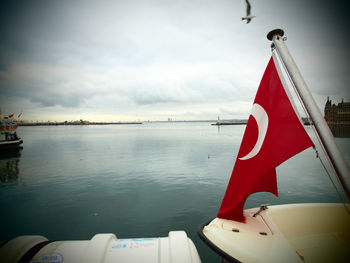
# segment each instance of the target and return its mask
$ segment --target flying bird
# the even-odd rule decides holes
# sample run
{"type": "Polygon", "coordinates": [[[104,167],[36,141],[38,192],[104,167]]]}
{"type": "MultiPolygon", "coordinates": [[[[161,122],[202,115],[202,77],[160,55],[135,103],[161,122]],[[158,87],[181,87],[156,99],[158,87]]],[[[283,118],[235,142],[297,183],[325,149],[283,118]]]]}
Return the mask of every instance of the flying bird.
{"type": "Polygon", "coordinates": [[[251,6],[249,2],[249,0],[246,0],[246,6],[247,4],[246,12],[246,16],[241,18],[243,19],[241,20],[246,20],[247,25],[255,16],[251,15],[251,6]]]}

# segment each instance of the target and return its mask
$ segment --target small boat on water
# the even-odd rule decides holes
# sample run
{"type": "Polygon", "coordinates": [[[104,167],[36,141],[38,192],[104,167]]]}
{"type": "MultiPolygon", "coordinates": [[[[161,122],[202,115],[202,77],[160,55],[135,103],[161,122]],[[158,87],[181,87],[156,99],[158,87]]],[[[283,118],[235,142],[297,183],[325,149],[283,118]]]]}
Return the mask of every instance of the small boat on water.
{"type": "MultiPolygon", "coordinates": [[[[205,243],[222,257],[224,262],[350,262],[350,210],[349,206],[350,192],[350,171],[336,144],[332,134],[309,91],[285,44],[284,31],[278,29],[270,32],[267,36],[272,43],[273,54],[263,76],[257,93],[231,177],[217,217],[203,224],[198,231],[199,236],[205,243]],[[270,192],[278,196],[276,173],[276,167],[288,159],[309,147],[315,147],[305,130],[289,92],[284,76],[287,76],[302,102],[328,158],[344,193],[344,198],[340,193],[340,199],[344,202],[337,204],[328,204],[310,203],[277,205],[273,206],[263,205],[261,207],[243,210],[245,202],[249,195],[258,192],[270,192]]],[[[315,150],[317,158],[319,153],[315,150]]]]}
{"type": "Polygon", "coordinates": [[[13,114],[9,116],[4,116],[0,115],[0,153],[3,154],[15,152],[21,149],[21,145],[24,141],[18,136],[16,131],[18,126],[17,125],[13,120],[13,114]]]}

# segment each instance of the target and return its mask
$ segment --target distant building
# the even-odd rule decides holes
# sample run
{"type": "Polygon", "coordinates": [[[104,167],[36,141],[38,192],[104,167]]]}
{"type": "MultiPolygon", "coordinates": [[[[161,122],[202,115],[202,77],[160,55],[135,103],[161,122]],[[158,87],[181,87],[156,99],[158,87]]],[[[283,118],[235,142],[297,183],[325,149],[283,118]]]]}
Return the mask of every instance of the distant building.
{"type": "Polygon", "coordinates": [[[337,104],[332,104],[332,101],[328,97],[325,105],[324,114],[325,119],[334,136],[337,137],[350,137],[350,102],[345,102],[343,101],[337,104]]]}
{"type": "Polygon", "coordinates": [[[345,102],[342,100],[343,101],[337,104],[339,105],[333,104],[332,103],[328,96],[324,111],[325,117],[325,119],[328,124],[333,123],[335,123],[350,124],[350,102],[345,102]]]}

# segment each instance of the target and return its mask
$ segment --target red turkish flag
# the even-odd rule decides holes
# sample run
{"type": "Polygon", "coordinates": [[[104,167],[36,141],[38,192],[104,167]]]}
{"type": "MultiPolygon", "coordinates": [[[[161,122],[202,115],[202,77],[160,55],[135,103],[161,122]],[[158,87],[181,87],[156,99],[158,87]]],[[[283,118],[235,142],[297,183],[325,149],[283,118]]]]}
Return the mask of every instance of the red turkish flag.
{"type": "Polygon", "coordinates": [[[309,147],[314,145],[307,134],[288,97],[281,82],[272,57],[271,57],[264,74],[255,98],[252,112],[249,118],[243,138],[233,170],[224,198],[217,216],[221,218],[244,222],[243,208],[246,200],[250,194],[257,192],[270,192],[278,196],[275,168],[286,160],[309,147]]]}

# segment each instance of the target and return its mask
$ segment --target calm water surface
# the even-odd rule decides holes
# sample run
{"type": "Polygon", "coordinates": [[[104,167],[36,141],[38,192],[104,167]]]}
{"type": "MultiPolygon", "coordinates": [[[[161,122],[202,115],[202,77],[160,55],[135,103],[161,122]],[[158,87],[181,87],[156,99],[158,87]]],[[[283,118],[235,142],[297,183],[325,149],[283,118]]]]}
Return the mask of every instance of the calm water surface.
{"type": "MultiPolygon", "coordinates": [[[[118,238],[167,236],[170,230],[185,230],[196,246],[203,262],[220,262],[219,257],[206,246],[197,236],[197,229],[204,222],[216,216],[230,176],[243,134],[245,126],[228,126],[220,127],[212,126],[208,123],[146,123],[139,125],[28,127],[19,127],[18,132],[25,142],[20,156],[0,159],[0,170],[2,181],[0,185],[0,242],[21,235],[33,234],[42,235],[51,240],[75,240],[90,239],[97,233],[115,233],[118,238]]],[[[339,198],[318,161],[313,150],[309,149],[289,160],[278,168],[279,197],[266,193],[253,194],[247,201],[246,208],[258,206],[263,203],[276,204],[302,202],[339,202],[339,198]]],[[[337,142],[344,153],[346,160],[350,164],[350,138],[338,138],[337,142]]]]}

